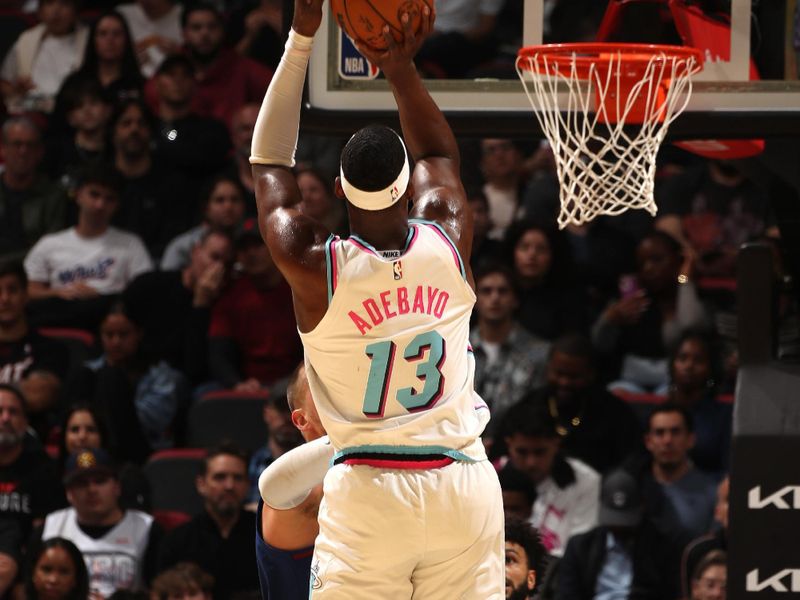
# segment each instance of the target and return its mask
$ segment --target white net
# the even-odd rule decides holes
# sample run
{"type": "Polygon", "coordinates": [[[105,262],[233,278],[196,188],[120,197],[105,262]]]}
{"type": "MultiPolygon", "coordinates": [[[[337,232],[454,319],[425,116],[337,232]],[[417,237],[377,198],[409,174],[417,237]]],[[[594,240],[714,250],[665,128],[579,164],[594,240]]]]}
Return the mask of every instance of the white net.
{"type": "Polygon", "coordinates": [[[557,60],[544,51],[517,58],[517,70],[537,119],[553,150],[560,184],[561,209],[558,218],[559,227],[564,228],[570,223],[581,225],[602,214],[617,215],[629,209],[645,209],[655,216],[654,181],[657,153],[669,126],[686,107],[691,93],[691,76],[701,68],[694,56],[673,56],[660,52],[654,54],[639,66],[632,76],[625,53],[616,50],[600,55],[588,65],[574,52],[570,58],[557,60]]]}

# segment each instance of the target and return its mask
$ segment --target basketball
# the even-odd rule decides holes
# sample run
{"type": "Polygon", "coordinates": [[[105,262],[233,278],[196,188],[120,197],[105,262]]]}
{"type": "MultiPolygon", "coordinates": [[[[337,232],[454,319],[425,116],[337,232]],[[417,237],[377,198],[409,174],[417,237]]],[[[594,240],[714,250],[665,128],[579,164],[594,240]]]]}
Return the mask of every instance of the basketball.
{"type": "Polygon", "coordinates": [[[407,12],[411,19],[411,27],[413,31],[418,31],[421,25],[423,5],[427,5],[433,11],[432,0],[331,0],[331,9],[338,25],[353,39],[361,41],[374,49],[381,50],[387,47],[382,31],[384,24],[388,24],[395,40],[401,41],[403,29],[401,19],[402,14],[407,12]]]}

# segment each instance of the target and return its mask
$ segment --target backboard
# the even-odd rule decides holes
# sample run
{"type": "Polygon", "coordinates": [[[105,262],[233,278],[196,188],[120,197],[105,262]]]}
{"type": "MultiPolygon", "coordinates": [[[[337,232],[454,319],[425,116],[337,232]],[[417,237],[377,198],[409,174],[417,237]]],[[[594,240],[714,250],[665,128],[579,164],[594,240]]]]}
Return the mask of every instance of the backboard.
{"type": "MultiPolygon", "coordinates": [[[[800,22],[795,14],[797,0],[508,0],[498,26],[502,33],[496,59],[475,69],[462,78],[427,79],[426,84],[439,106],[444,110],[455,130],[463,135],[528,135],[538,133],[538,127],[512,64],[519,46],[553,42],[604,41],[687,44],[702,48],[706,57],[705,69],[697,76],[687,110],[670,129],[672,139],[699,137],[758,137],[800,135],[800,86],[797,57],[800,52],[800,22]],[[559,21],[558,11],[572,13],[559,21]],[[574,14],[585,15],[581,22],[575,22],[574,14]]],[[[363,60],[326,10],[310,63],[307,105],[309,119],[303,123],[324,129],[348,132],[365,120],[391,119],[395,106],[387,86],[376,70],[363,60]]]]}

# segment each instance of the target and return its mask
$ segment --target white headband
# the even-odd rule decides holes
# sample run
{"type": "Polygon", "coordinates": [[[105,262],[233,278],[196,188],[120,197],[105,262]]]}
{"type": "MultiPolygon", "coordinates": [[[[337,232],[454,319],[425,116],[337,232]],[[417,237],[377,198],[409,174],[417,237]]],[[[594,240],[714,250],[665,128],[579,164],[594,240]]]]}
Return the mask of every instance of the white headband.
{"type": "Polygon", "coordinates": [[[340,165],[340,174],[341,186],[348,201],[358,208],[371,211],[377,211],[385,209],[393,205],[406,192],[410,177],[410,170],[408,157],[405,145],[400,137],[398,136],[404,152],[404,164],[396,179],[385,188],[381,190],[369,192],[361,190],[347,181],[343,170],[340,165]]]}

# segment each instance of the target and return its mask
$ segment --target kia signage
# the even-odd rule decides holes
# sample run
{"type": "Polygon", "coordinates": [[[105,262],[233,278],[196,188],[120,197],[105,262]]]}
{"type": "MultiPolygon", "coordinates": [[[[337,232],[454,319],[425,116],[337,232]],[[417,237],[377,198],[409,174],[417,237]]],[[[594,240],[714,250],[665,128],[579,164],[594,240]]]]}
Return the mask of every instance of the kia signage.
{"type": "Polygon", "coordinates": [[[728,600],[800,599],[800,468],[796,457],[800,457],[800,437],[777,436],[735,436],[733,442],[732,470],[730,503],[729,562],[727,596],[728,600]]]}

